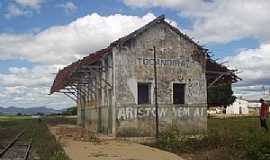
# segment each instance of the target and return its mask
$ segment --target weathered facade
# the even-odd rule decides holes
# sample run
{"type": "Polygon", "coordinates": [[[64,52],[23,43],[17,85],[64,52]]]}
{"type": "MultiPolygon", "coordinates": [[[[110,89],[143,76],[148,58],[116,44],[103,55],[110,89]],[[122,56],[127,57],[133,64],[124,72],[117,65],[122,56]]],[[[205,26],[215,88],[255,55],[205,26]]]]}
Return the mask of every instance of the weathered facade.
{"type": "Polygon", "coordinates": [[[131,131],[135,131],[140,135],[153,135],[155,130],[154,87],[154,69],[153,46],[156,46],[157,61],[158,97],[160,125],[161,129],[163,129],[175,126],[184,131],[202,130],[206,130],[206,104],[207,97],[206,92],[205,61],[206,59],[196,44],[192,43],[184,37],[175,32],[166,22],[161,22],[152,26],[137,37],[115,47],[113,51],[115,63],[115,78],[116,118],[117,134],[124,135],[131,131]],[[138,105],[138,83],[149,83],[150,89],[150,104],[146,105],[138,105]],[[184,104],[173,104],[173,84],[184,84],[184,104]],[[192,57],[200,57],[197,59],[192,57]]]}
{"type": "Polygon", "coordinates": [[[93,132],[97,132],[115,136],[154,136],[155,132],[155,109],[154,88],[157,87],[158,94],[159,120],[161,131],[174,127],[178,128],[181,132],[201,132],[206,130],[207,126],[207,80],[206,75],[207,55],[207,51],[165,21],[163,15],[133,33],[114,42],[107,48],[90,55],[79,61],[67,67],[59,72],[50,93],[61,91],[69,96],[73,96],[78,105],[78,123],[93,132]],[[155,47],[157,72],[157,86],[155,86],[154,79],[154,68],[153,47],[155,47]]]}

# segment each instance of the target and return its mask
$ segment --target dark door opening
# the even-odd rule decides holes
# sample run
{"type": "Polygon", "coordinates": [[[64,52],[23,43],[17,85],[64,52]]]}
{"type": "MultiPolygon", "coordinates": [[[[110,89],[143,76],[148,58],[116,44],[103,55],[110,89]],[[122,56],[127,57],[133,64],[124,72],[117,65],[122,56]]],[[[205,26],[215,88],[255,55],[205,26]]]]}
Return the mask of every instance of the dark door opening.
{"type": "Polygon", "coordinates": [[[180,84],[174,83],[173,86],[173,104],[184,104],[185,102],[185,84],[180,84]]]}
{"type": "Polygon", "coordinates": [[[149,83],[138,83],[137,88],[138,88],[137,92],[138,90],[138,104],[150,104],[151,102],[150,94],[151,88],[151,84],[149,83]]]}

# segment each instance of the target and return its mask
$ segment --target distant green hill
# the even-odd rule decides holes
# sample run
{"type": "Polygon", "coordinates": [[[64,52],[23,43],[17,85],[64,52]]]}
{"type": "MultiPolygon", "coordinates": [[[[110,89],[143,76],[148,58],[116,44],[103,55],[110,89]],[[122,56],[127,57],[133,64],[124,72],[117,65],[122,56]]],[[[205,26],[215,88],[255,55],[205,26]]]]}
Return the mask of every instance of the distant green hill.
{"type": "Polygon", "coordinates": [[[61,113],[67,109],[59,110],[58,110],[50,108],[44,107],[43,106],[41,107],[24,108],[16,107],[10,107],[4,108],[6,107],[0,107],[0,115],[15,115],[19,114],[26,115],[33,115],[38,113],[47,114],[54,114],[61,113]]]}

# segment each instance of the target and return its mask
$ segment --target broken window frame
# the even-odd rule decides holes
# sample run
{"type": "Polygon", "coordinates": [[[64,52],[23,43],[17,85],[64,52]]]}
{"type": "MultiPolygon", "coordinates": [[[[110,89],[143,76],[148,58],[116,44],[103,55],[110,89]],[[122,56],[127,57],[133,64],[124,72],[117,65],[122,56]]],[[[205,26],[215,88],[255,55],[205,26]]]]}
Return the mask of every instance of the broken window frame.
{"type": "Polygon", "coordinates": [[[151,104],[152,102],[152,95],[151,97],[152,91],[152,83],[150,82],[137,82],[137,104],[140,105],[144,105],[151,104]],[[147,86],[147,90],[148,94],[147,100],[146,100],[143,102],[140,101],[140,96],[139,87],[140,85],[144,85],[147,86]]]}
{"type": "MultiPolygon", "coordinates": [[[[186,84],[184,83],[172,83],[172,103],[175,105],[181,105],[185,104],[186,100],[185,93],[186,95],[186,84]],[[183,99],[183,101],[182,102],[178,102],[176,101],[177,97],[176,99],[175,85],[182,85],[183,87],[183,91],[182,95],[183,97],[179,99],[183,99]]],[[[181,96],[180,94],[179,96],[181,96]]]]}

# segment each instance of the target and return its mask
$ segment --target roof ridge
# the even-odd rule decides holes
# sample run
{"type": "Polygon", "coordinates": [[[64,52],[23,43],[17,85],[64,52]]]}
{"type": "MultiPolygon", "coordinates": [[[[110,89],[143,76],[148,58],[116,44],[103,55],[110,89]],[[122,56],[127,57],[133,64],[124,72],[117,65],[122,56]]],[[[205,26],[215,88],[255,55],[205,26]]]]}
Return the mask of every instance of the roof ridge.
{"type": "Polygon", "coordinates": [[[141,27],[127,35],[122,37],[117,40],[112,42],[109,46],[109,47],[113,47],[117,45],[122,44],[127,41],[135,37],[139,34],[143,32],[149,28],[153,25],[157,23],[163,22],[167,25],[175,32],[181,36],[188,41],[192,43],[198,47],[201,50],[205,53],[209,52],[207,51],[209,50],[200,45],[191,38],[186,34],[182,32],[176,27],[172,26],[172,25],[165,21],[165,15],[163,14],[157,17],[156,18],[145,25],[141,27]]]}
{"type": "Polygon", "coordinates": [[[163,14],[159,16],[145,25],[141,27],[127,35],[122,37],[115,41],[110,44],[109,47],[112,47],[119,44],[119,43],[121,44],[135,37],[139,34],[143,32],[154,24],[159,23],[160,23],[160,22],[165,20],[165,15],[163,14]]]}

